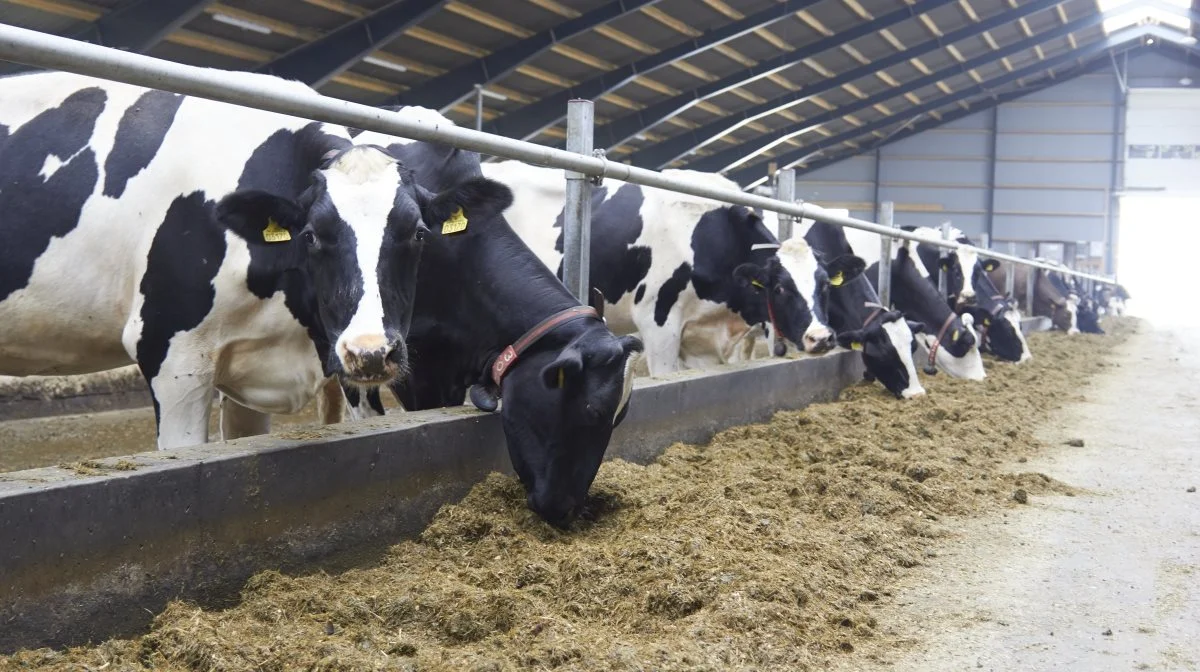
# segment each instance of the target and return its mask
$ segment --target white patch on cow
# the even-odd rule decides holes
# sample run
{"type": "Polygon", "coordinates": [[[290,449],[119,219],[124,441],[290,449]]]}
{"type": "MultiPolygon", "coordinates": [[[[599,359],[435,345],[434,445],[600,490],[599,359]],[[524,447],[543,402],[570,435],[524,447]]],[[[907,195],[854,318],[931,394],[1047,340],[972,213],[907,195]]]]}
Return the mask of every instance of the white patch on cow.
{"type": "Polygon", "coordinates": [[[622,393],[612,419],[614,425],[621,412],[627,405],[632,393],[634,377],[634,370],[636,367],[639,353],[634,352],[627,355],[624,363],[622,377],[622,393]]]}
{"type": "Polygon", "coordinates": [[[912,345],[914,336],[905,319],[897,319],[881,325],[892,345],[896,350],[908,376],[909,384],[907,388],[901,392],[901,398],[908,399],[924,395],[926,392],[920,382],[912,355],[912,345]]]}
{"type": "Polygon", "coordinates": [[[43,179],[43,181],[48,181],[58,170],[58,169],[66,163],[53,154],[48,154],[40,171],[39,174],[43,179]]]}
{"type": "Polygon", "coordinates": [[[376,350],[388,346],[378,272],[379,260],[389,214],[395,205],[395,194],[401,182],[396,160],[388,154],[370,147],[356,147],[344,152],[325,172],[328,195],[341,218],[352,230],[356,239],[356,254],[361,275],[363,293],[349,323],[337,340],[336,352],[346,366],[346,354],[355,350],[376,350]]]}
{"type": "Polygon", "coordinates": [[[1069,316],[1069,327],[1067,331],[1067,335],[1074,335],[1080,333],[1078,326],[1078,309],[1080,301],[1079,297],[1073,293],[1067,296],[1065,308],[1069,316]]]}
{"type": "Polygon", "coordinates": [[[1019,359],[1016,363],[1024,363],[1032,360],[1033,356],[1021,326],[1021,314],[1017,308],[1009,308],[1002,313],[1001,318],[1007,321],[1012,327],[1021,345],[1022,351],[1019,359]]]}
{"type": "MultiPolygon", "coordinates": [[[[782,243],[777,254],[783,266],[793,278],[798,290],[808,304],[811,311],[814,308],[818,292],[816,276],[819,269],[819,264],[809,245],[803,238],[794,236],[782,243]]],[[[812,321],[802,337],[803,343],[799,344],[806,352],[811,352],[834,337],[833,331],[829,326],[818,320],[814,310],[812,321]]]]}

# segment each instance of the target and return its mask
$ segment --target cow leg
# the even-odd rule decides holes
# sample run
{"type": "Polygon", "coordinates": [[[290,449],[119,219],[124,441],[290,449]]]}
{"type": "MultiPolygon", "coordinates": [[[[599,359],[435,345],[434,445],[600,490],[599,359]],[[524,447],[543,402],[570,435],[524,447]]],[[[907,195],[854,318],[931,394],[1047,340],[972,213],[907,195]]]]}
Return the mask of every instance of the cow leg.
{"type": "Polygon", "coordinates": [[[222,394],[220,408],[220,434],[222,442],[239,438],[266,434],[270,432],[271,422],[270,415],[250,409],[236,402],[226,395],[222,394]]]}
{"type": "Polygon", "coordinates": [[[344,421],[347,408],[346,397],[339,379],[335,376],[331,376],[323,382],[316,396],[317,415],[320,422],[324,425],[340,423],[344,421]]]}
{"type": "Polygon", "coordinates": [[[644,347],[644,355],[650,376],[661,376],[680,370],[681,366],[682,321],[677,310],[673,310],[663,325],[651,324],[646,328],[638,324],[644,347]]]}
{"type": "MultiPolygon", "coordinates": [[[[156,377],[149,379],[158,425],[158,448],[162,450],[202,444],[208,441],[209,418],[211,413],[213,392],[212,371],[202,373],[192,369],[179,373],[174,372],[188,367],[167,366],[172,361],[168,359],[156,377]]],[[[146,370],[142,367],[144,376],[146,370]]]]}

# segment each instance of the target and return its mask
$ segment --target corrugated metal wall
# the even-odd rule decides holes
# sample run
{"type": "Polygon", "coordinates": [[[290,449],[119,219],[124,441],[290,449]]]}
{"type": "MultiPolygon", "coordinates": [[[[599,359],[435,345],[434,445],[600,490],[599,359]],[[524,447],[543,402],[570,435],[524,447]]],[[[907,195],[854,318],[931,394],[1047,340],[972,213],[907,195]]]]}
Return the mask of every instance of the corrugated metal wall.
{"type": "MultiPolygon", "coordinates": [[[[1042,246],[1041,253],[1051,257],[1100,255],[1101,246],[1109,240],[1113,189],[1121,188],[1123,105],[1117,78],[1112,70],[1080,77],[1005,105],[973,115],[800,176],[796,196],[829,207],[849,208],[853,216],[874,220],[878,201],[894,201],[898,224],[937,226],[947,220],[977,239],[981,233],[990,233],[993,247],[1003,248],[1006,241],[1018,241],[1017,253],[1030,254],[1034,240],[1061,244],[1042,246]]],[[[1188,67],[1154,52],[1128,59],[1128,85],[1133,86],[1176,86],[1188,67]]]]}

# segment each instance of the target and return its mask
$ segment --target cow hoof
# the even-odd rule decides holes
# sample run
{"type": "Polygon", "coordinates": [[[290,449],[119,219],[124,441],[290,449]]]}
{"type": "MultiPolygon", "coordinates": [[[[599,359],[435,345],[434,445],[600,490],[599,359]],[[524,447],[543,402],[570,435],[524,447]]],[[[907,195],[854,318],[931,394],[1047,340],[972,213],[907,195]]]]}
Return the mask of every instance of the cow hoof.
{"type": "Polygon", "coordinates": [[[784,357],[787,352],[787,346],[783,343],[781,341],[777,341],[774,346],[774,355],[777,357],[784,357]]]}
{"type": "Polygon", "coordinates": [[[924,373],[931,376],[936,375],[938,372],[937,368],[934,366],[925,365],[923,368],[924,373]]]}

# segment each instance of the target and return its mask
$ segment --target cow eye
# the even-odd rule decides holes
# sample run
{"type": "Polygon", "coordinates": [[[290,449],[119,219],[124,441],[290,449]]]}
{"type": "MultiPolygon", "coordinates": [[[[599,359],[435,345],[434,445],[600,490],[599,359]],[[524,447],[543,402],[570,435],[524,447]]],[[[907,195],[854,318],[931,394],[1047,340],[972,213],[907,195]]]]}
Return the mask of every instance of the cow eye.
{"type": "Polygon", "coordinates": [[[414,235],[414,239],[417,241],[423,241],[425,237],[429,230],[424,224],[419,224],[416,228],[414,235]]]}
{"type": "Polygon", "coordinates": [[[306,229],[301,233],[301,237],[305,244],[311,247],[316,246],[316,237],[314,233],[311,229],[306,229]]]}

